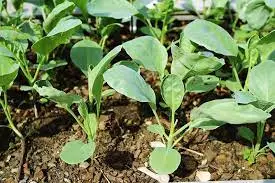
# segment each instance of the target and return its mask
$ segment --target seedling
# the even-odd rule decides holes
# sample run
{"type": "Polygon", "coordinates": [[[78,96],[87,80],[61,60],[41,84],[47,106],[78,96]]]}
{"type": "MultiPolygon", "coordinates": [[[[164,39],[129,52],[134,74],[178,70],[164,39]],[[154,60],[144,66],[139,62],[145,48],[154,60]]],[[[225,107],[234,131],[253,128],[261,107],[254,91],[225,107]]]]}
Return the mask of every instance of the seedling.
{"type": "Polygon", "coordinates": [[[34,88],[41,96],[45,97],[54,102],[57,103],[57,106],[63,108],[69,112],[73,117],[85,133],[87,136],[87,143],[85,143],[80,140],[74,140],[69,142],[64,146],[60,155],[61,159],[65,162],[69,164],[77,164],[83,162],[92,157],[95,151],[96,147],[96,137],[97,129],[100,113],[101,101],[106,93],[102,93],[103,79],[103,72],[105,71],[112,60],[121,50],[121,46],[116,47],[111,51],[103,58],[103,51],[100,46],[96,43],[92,41],[88,40],[84,40],[79,42],[74,45],[71,51],[71,57],[75,65],[87,76],[89,85],[89,101],[86,102],[83,98],[77,95],[73,94],[68,94],[62,91],[56,89],[47,81],[37,81],[34,88]],[[73,104],[78,105],[78,112],[80,116],[80,120],[72,109],[73,104]]]}
{"type": "Polygon", "coordinates": [[[1,106],[8,121],[8,126],[1,125],[0,127],[7,127],[11,129],[20,139],[21,141],[22,150],[22,154],[20,158],[20,161],[18,173],[18,180],[19,180],[21,172],[22,165],[25,151],[25,141],[24,137],[20,131],[18,129],[14,123],[11,113],[9,104],[8,103],[8,98],[7,91],[12,85],[17,76],[19,67],[20,66],[11,59],[11,58],[3,56],[0,56],[0,61],[1,59],[0,66],[0,106],[1,106]]]}
{"type": "Polygon", "coordinates": [[[166,147],[159,147],[154,149],[150,156],[149,161],[151,168],[159,174],[169,174],[174,172],[178,167],[181,161],[181,154],[174,148],[184,136],[184,131],[188,128],[189,124],[185,125],[176,130],[177,122],[175,118],[176,111],[181,105],[184,95],[188,92],[205,92],[214,89],[219,81],[215,79],[215,76],[199,74],[208,74],[218,69],[224,64],[223,61],[213,56],[208,57],[198,53],[188,53],[183,50],[188,50],[186,45],[180,45],[186,49],[183,49],[173,44],[172,49],[173,58],[171,74],[165,75],[165,70],[168,58],[167,50],[156,38],[145,36],[127,42],[122,45],[129,56],[138,64],[151,71],[155,71],[159,74],[161,82],[161,92],[165,105],[169,107],[171,112],[170,119],[171,122],[170,127],[169,134],[166,134],[164,126],[160,122],[157,112],[157,105],[155,93],[149,85],[148,85],[137,71],[124,65],[115,65],[104,73],[104,79],[111,88],[124,95],[140,102],[146,102],[149,104],[158,124],[155,124],[148,127],[148,130],[152,132],[160,135],[165,146],[166,147]],[[179,69],[184,69],[185,74],[181,73],[179,69]],[[140,48],[137,53],[136,48],[140,48]],[[179,66],[173,65],[174,64],[178,64],[179,66]]]}
{"type": "Polygon", "coordinates": [[[144,34],[152,36],[160,40],[161,43],[164,44],[167,32],[169,32],[168,27],[173,21],[172,15],[174,11],[174,1],[172,0],[161,0],[160,2],[156,2],[156,4],[147,4],[143,1],[139,0],[136,0],[134,3],[135,7],[138,9],[139,13],[136,17],[143,22],[146,26],[141,28],[141,30],[144,34]],[[159,22],[161,22],[161,26],[163,27],[159,28],[159,22]]]}

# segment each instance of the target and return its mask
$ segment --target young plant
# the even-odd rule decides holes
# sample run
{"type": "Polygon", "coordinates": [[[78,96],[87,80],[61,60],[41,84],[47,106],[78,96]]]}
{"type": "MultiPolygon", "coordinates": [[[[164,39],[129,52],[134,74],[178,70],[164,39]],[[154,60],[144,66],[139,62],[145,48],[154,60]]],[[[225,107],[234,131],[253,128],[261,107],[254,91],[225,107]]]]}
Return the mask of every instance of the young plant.
{"type": "Polygon", "coordinates": [[[141,28],[141,32],[145,33],[144,34],[152,36],[158,39],[163,44],[164,44],[168,30],[168,26],[173,22],[173,18],[172,17],[174,10],[174,0],[162,0],[154,4],[150,4],[146,3],[145,2],[140,0],[135,0],[134,3],[135,7],[138,9],[139,13],[136,17],[143,22],[146,26],[141,28]],[[161,28],[159,28],[159,22],[161,22],[161,28]],[[153,24],[154,21],[154,26],[153,24]]]}
{"type": "Polygon", "coordinates": [[[215,76],[199,74],[208,74],[218,69],[223,65],[223,61],[213,56],[208,57],[198,53],[189,53],[184,51],[189,49],[192,45],[177,47],[174,43],[172,46],[172,53],[173,57],[172,68],[172,74],[165,74],[165,69],[167,64],[168,56],[166,49],[156,38],[145,36],[127,42],[122,45],[125,50],[132,60],[141,66],[151,71],[155,71],[159,74],[161,82],[161,91],[162,97],[165,103],[170,109],[171,114],[170,119],[171,122],[170,127],[169,134],[167,135],[164,128],[159,119],[157,112],[157,105],[155,93],[149,85],[148,85],[137,71],[124,65],[115,65],[104,73],[104,79],[108,85],[120,93],[139,102],[146,102],[149,104],[158,124],[155,124],[148,127],[148,130],[152,132],[160,135],[165,146],[156,148],[153,151],[150,155],[149,162],[153,170],[160,174],[169,174],[174,172],[178,167],[181,161],[181,154],[174,148],[184,136],[184,131],[188,128],[189,124],[185,125],[176,130],[177,123],[175,117],[176,111],[181,105],[184,95],[188,92],[205,92],[214,89],[219,81],[215,76]],[[184,74],[179,71],[185,71],[184,74]],[[139,47],[139,51],[135,50],[139,47]],[[181,68],[183,70],[176,70],[181,68]]]}
{"type": "Polygon", "coordinates": [[[71,51],[71,57],[75,65],[87,76],[89,85],[89,100],[85,101],[82,97],[74,94],[68,94],[62,91],[57,90],[47,81],[40,81],[36,82],[35,87],[36,91],[42,96],[45,97],[54,102],[57,103],[57,106],[63,108],[69,112],[74,118],[87,136],[87,143],[85,143],[80,140],[74,140],[69,142],[64,146],[60,155],[61,159],[65,162],[69,164],[77,164],[83,162],[92,157],[95,151],[96,147],[96,138],[97,128],[99,121],[100,111],[101,105],[101,101],[104,96],[102,92],[103,82],[103,73],[107,68],[110,63],[113,59],[121,50],[121,46],[116,47],[111,51],[103,58],[103,51],[100,46],[96,43],[92,41],[88,40],[84,40],[79,42],[74,45],[71,51]],[[78,112],[80,115],[80,120],[72,109],[73,104],[78,105],[78,112]]]}
{"type": "Polygon", "coordinates": [[[8,103],[8,96],[7,91],[12,85],[17,76],[19,67],[20,66],[11,59],[11,58],[3,56],[0,56],[0,61],[1,59],[0,66],[0,105],[3,110],[4,113],[8,122],[8,126],[2,125],[0,125],[0,127],[6,127],[11,129],[16,135],[16,136],[20,138],[21,142],[22,149],[19,166],[18,175],[18,180],[20,180],[21,170],[24,156],[25,152],[25,141],[24,137],[20,131],[18,129],[14,123],[14,122],[12,118],[10,107],[8,103]]]}
{"type": "Polygon", "coordinates": [[[89,15],[90,15],[96,18],[95,28],[92,28],[88,24],[89,30],[90,28],[89,32],[93,29],[95,29],[98,34],[100,37],[99,45],[100,43],[101,48],[105,48],[106,42],[110,35],[119,28],[123,26],[120,19],[128,19],[139,12],[136,9],[131,3],[126,0],[95,0],[91,1],[85,0],[81,1],[77,0],[72,0],[75,4],[77,6],[80,8],[87,23],[89,24],[89,15]]]}
{"type": "MultiPolygon", "coordinates": [[[[257,137],[256,144],[250,154],[246,156],[251,162],[254,162],[256,157],[264,151],[266,147],[260,149],[266,119],[270,117],[270,113],[274,108],[273,100],[267,100],[267,98],[271,97],[273,89],[269,88],[274,81],[272,79],[268,80],[264,78],[273,78],[273,76],[268,76],[272,72],[267,69],[274,69],[274,62],[270,61],[264,61],[267,59],[273,59],[274,43],[272,37],[275,32],[272,32],[261,39],[254,38],[252,37],[245,48],[245,56],[243,60],[239,54],[238,47],[235,42],[223,29],[212,23],[202,20],[196,20],[188,25],[184,30],[184,37],[197,44],[217,53],[227,56],[229,61],[232,65],[232,71],[235,81],[229,84],[226,80],[226,86],[235,92],[236,101],[233,99],[228,99],[216,100],[205,103],[197,109],[194,109],[191,114],[191,123],[190,128],[197,127],[204,129],[214,129],[224,124],[225,123],[236,124],[257,123],[257,137]],[[239,68],[248,69],[247,77],[244,88],[239,77],[239,68]],[[257,95],[253,93],[257,90],[257,92],[261,91],[261,96],[256,97],[257,95]],[[261,58],[262,62],[259,66],[253,67],[259,62],[259,58],[261,58]],[[263,85],[266,87],[263,92],[263,85]],[[263,76],[263,73],[267,74],[267,76],[263,76]],[[247,105],[238,105],[238,103],[243,104],[247,105]],[[201,30],[209,30],[206,32],[201,30]]],[[[248,131],[246,128],[246,132],[240,132],[240,134],[244,134],[248,131]]]]}

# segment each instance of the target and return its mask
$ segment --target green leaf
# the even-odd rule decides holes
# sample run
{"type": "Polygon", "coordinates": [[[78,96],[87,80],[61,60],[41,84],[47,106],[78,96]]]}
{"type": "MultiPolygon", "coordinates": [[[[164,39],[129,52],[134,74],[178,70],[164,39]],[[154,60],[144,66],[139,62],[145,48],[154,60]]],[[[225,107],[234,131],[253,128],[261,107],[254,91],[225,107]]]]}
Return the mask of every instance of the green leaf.
{"type": "Polygon", "coordinates": [[[273,143],[267,143],[269,148],[273,151],[274,154],[275,152],[275,142],[271,142],[273,143]]]}
{"type": "Polygon", "coordinates": [[[215,8],[225,8],[229,0],[214,0],[212,1],[215,8]]]}
{"type": "Polygon", "coordinates": [[[149,125],[147,128],[147,130],[153,133],[158,134],[162,136],[165,134],[165,130],[163,126],[156,124],[151,124],[153,125],[149,125]]]}
{"type": "Polygon", "coordinates": [[[18,73],[19,65],[10,58],[9,57],[1,56],[0,57],[0,86],[4,91],[7,90],[10,85],[15,79],[16,78],[18,73]]]}
{"type": "Polygon", "coordinates": [[[177,75],[183,79],[195,75],[203,75],[211,73],[214,71],[218,70],[220,68],[225,64],[223,59],[219,59],[213,56],[207,56],[202,54],[196,53],[189,53],[185,52],[174,44],[171,46],[173,59],[171,67],[171,73],[177,75]]]}
{"type": "Polygon", "coordinates": [[[274,9],[275,7],[275,1],[273,0],[264,0],[266,5],[271,8],[274,9]]]}
{"type": "Polygon", "coordinates": [[[173,111],[171,112],[175,112],[180,106],[183,100],[184,94],[185,94],[185,90],[184,85],[181,79],[176,75],[171,74],[171,75],[166,76],[162,82],[161,87],[161,93],[163,98],[165,102],[170,108],[173,111]]]}
{"type": "Polygon", "coordinates": [[[58,22],[58,23],[50,33],[49,31],[49,34],[38,41],[32,45],[32,49],[33,49],[37,52],[42,55],[47,55],[52,51],[58,46],[67,42],[80,26],[83,23],[78,19],[65,19],[67,20],[62,20],[58,22]]]}
{"type": "Polygon", "coordinates": [[[70,54],[72,60],[75,65],[87,76],[88,76],[88,70],[90,66],[94,67],[100,62],[103,57],[103,51],[99,45],[95,42],[90,40],[84,40],[77,42],[72,48],[70,54]]]}
{"type": "Polygon", "coordinates": [[[89,113],[88,108],[85,102],[83,101],[81,101],[78,106],[78,111],[81,116],[84,120],[86,119],[89,113]]]}
{"type": "Polygon", "coordinates": [[[62,150],[60,157],[62,160],[68,164],[76,164],[81,163],[85,161],[90,158],[94,153],[96,146],[96,144],[92,141],[86,144],[84,143],[80,140],[77,140],[73,141],[66,143],[62,150]]]}
{"type": "Polygon", "coordinates": [[[168,148],[162,147],[164,148],[155,148],[151,154],[150,155],[149,159],[149,163],[152,169],[158,174],[170,174],[177,170],[181,162],[181,157],[180,153],[176,150],[174,149],[168,148]]]}
{"type": "Polygon", "coordinates": [[[24,33],[13,27],[5,26],[1,26],[0,29],[0,38],[2,37],[4,39],[8,41],[12,41],[10,42],[21,40],[26,40],[30,38],[29,34],[24,33]]]}
{"type": "Polygon", "coordinates": [[[70,14],[71,14],[74,9],[75,8],[74,3],[68,1],[64,1],[64,2],[56,6],[47,17],[44,21],[43,24],[44,29],[46,33],[49,33],[58,23],[61,19],[70,14]]]}
{"type": "Polygon", "coordinates": [[[127,42],[123,44],[123,47],[131,58],[136,61],[142,65],[147,69],[151,71],[156,71],[159,73],[160,77],[164,77],[164,72],[167,62],[168,59],[168,55],[165,47],[155,38],[148,36],[143,36],[127,42]]]}
{"type": "Polygon", "coordinates": [[[253,142],[255,137],[254,132],[250,129],[246,127],[239,127],[238,130],[238,135],[243,138],[251,142],[252,144],[253,142]]]}
{"type": "Polygon", "coordinates": [[[249,90],[258,100],[262,100],[268,102],[275,103],[275,84],[274,86],[275,80],[275,71],[274,73],[275,67],[275,62],[271,61],[266,61],[254,67],[251,71],[249,79],[249,90]]]}
{"type": "Polygon", "coordinates": [[[225,122],[219,121],[214,120],[209,118],[203,118],[205,117],[195,119],[193,120],[194,117],[193,116],[195,112],[194,112],[195,110],[191,112],[191,119],[189,128],[191,129],[194,128],[199,128],[205,130],[212,130],[216,129],[225,124],[225,122]]]}
{"type": "Polygon", "coordinates": [[[89,93],[90,101],[94,98],[96,99],[98,108],[101,102],[101,97],[103,82],[103,74],[107,69],[108,66],[113,59],[118,55],[122,48],[122,46],[117,46],[106,55],[93,69],[89,68],[88,73],[88,77],[89,93]]]}
{"type": "Polygon", "coordinates": [[[14,58],[14,54],[13,53],[5,44],[0,42],[0,56],[2,56],[14,58]]]}
{"type": "Polygon", "coordinates": [[[257,100],[250,92],[240,91],[235,91],[233,96],[235,99],[237,103],[242,104],[247,104],[257,101],[257,100]]]}
{"type": "Polygon", "coordinates": [[[119,65],[107,70],[104,74],[104,79],[111,88],[124,95],[140,102],[147,102],[151,103],[156,104],[156,99],[155,94],[153,90],[144,80],[139,73],[138,73],[132,69],[122,65],[119,65]]]}
{"type": "Polygon", "coordinates": [[[238,47],[234,40],[233,39],[224,29],[217,25],[213,23],[209,22],[205,20],[197,19],[186,26],[184,30],[184,34],[186,38],[199,45],[203,46],[209,50],[214,51],[214,52],[228,56],[237,56],[238,52],[238,47]]]}
{"type": "Polygon", "coordinates": [[[75,3],[76,6],[80,8],[80,9],[84,15],[85,16],[87,16],[88,10],[87,9],[87,5],[89,0],[70,0],[74,3],[75,3]]]}
{"type": "Polygon", "coordinates": [[[271,32],[267,35],[260,39],[260,40],[257,44],[257,48],[259,51],[261,56],[261,60],[263,61],[267,60],[268,57],[271,56],[272,52],[274,52],[275,50],[275,30],[271,32]]]}
{"type": "Polygon", "coordinates": [[[267,7],[264,1],[265,0],[251,0],[247,5],[245,9],[244,14],[245,18],[248,23],[249,26],[255,29],[259,29],[265,25],[271,13],[271,11],[269,7],[267,7]]]}
{"type": "Polygon", "coordinates": [[[137,72],[140,72],[140,69],[138,65],[133,61],[129,61],[125,60],[126,61],[121,61],[113,65],[115,66],[119,65],[123,65],[127,67],[132,69],[137,72]]]}
{"type": "Polygon", "coordinates": [[[161,30],[158,28],[153,27],[149,27],[143,26],[145,27],[141,27],[140,30],[143,34],[154,37],[159,38],[161,35],[161,30]]]}
{"type": "Polygon", "coordinates": [[[218,83],[219,83],[219,78],[215,77],[217,76],[207,75],[196,75],[198,76],[194,76],[190,78],[189,77],[186,83],[186,91],[189,92],[193,92],[198,93],[207,92],[212,90],[216,88],[218,83]]]}
{"type": "Polygon", "coordinates": [[[63,108],[67,108],[71,107],[71,105],[75,103],[79,103],[83,101],[83,99],[79,96],[75,94],[66,94],[65,92],[58,90],[53,87],[49,81],[45,80],[40,80],[35,83],[33,88],[40,94],[38,95],[45,97],[54,102],[58,104],[58,106],[63,108]]]}
{"type": "Polygon", "coordinates": [[[214,100],[203,104],[198,108],[197,108],[193,114],[193,120],[195,120],[199,118],[206,118],[213,119],[217,121],[220,121],[225,122],[231,124],[239,124],[254,123],[265,120],[271,117],[271,115],[262,110],[257,108],[250,104],[246,105],[238,105],[234,99],[222,99],[218,100],[214,100]]]}
{"type": "Polygon", "coordinates": [[[196,47],[194,43],[193,43],[188,39],[184,36],[184,32],[182,32],[180,36],[180,41],[179,46],[182,51],[183,49],[183,52],[191,53],[195,51],[196,47]]]}
{"type": "MultiPolygon", "coordinates": [[[[39,69],[42,71],[47,71],[60,67],[64,66],[68,64],[65,60],[50,60],[52,61],[48,61],[50,62],[45,64],[39,69]]],[[[38,64],[36,64],[35,63],[34,68],[37,68],[38,66],[38,64]]]]}
{"type": "Polygon", "coordinates": [[[138,12],[133,5],[126,0],[92,0],[87,4],[88,12],[89,14],[98,17],[109,17],[117,19],[120,19],[127,18],[134,15],[138,13],[138,12]]]}
{"type": "Polygon", "coordinates": [[[20,25],[19,29],[24,33],[29,34],[30,36],[29,38],[32,43],[33,41],[33,43],[37,41],[43,37],[43,30],[41,25],[34,21],[33,21],[30,20],[26,21],[20,25]]]}

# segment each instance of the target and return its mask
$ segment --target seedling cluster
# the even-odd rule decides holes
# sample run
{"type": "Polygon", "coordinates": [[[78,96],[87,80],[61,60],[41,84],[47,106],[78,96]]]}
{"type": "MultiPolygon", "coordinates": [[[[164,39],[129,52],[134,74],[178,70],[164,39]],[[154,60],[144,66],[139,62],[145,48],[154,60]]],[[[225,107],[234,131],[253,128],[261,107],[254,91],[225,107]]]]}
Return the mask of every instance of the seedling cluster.
{"type": "Polygon", "coordinates": [[[158,174],[171,174],[177,170],[181,162],[182,156],[177,147],[186,134],[196,128],[207,130],[214,130],[226,124],[237,125],[239,136],[252,144],[243,151],[244,158],[251,164],[255,163],[258,157],[265,154],[270,149],[275,153],[275,142],[263,141],[265,126],[269,121],[275,108],[275,58],[274,1],[266,0],[238,0],[233,15],[229,0],[216,0],[208,7],[198,9],[188,2],[189,11],[197,16],[195,20],[191,21],[186,25],[176,29],[177,39],[169,40],[169,33],[174,31],[175,19],[175,4],[173,0],[163,0],[156,4],[150,4],[140,0],[131,1],[123,0],[98,0],[44,1],[30,2],[37,6],[42,16],[38,18],[34,15],[27,20],[23,16],[22,2],[13,1],[17,11],[14,15],[10,15],[7,10],[7,1],[0,0],[0,105],[8,123],[6,127],[10,128],[25,144],[25,137],[15,123],[9,102],[8,90],[15,86],[20,85],[20,90],[31,93],[36,118],[39,118],[36,106],[43,99],[55,103],[57,107],[64,109],[72,116],[86,135],[86,140],[80,139],[66,142],[59,157],[68,164],[79,164],[93,157],[97,152],[97,138],[102,102],[105,98],[117,92],[133,100],[148,104],[155,119],[153,124],[146,127],[149,131],[156,134],[162,139],[163,147],[155,147],[148,158],[150,168],[158,174]],[[88,98],[56,89],[51,83],[55,83],[56,69],[67,65],[70,60],[74,67],[82,72],[88,82],[88,98]],[[182,104],[188,94],[207,93],[214,92],[217,87],[227,89],[231,94],[231,98],[218,99],[206,102],[195,108],[191,112],[189,122],[178,118],[177,112],[184,109],[182,104]],[[118,42],[112,47],[108,47],[108,41],[114,39],[112,35],[129,25],[134,35],[133,27],[134,19],[143,25],[136,30],[143,35],[139,36],[131,36],[126,41],[118,42]],[[151,83],[146,82],[142,74],[144,70],[157,74],[158,81],[153,91],[151,83]],[[161,122],[160,112],[164,106],[169,110],[169,128],[161,122]],[[256,125],[256,131],[248,128],[248,124],[256,125]],[[21,84],[18,75],[22,76],[26,80],[21,84]],[[229,25],[223,25],[229,17],[229,25]],[[30,53],[36,56],[33,58],[27,57],[30,53]],[[75,8],[81,13],[75,13],[75,8]],[[123,56],[125,60],[119,59],[123,56]]]}

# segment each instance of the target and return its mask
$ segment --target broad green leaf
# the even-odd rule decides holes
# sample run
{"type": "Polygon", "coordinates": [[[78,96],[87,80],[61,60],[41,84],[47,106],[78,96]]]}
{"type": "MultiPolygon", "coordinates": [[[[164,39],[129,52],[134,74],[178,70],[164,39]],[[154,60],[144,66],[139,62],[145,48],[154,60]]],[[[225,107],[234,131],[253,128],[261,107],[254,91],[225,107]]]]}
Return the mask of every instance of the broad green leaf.
{"type": "Polygon", "coordinates": [[[89,0],[70,0],[74,3],[75,3],[76,6],[80,8],[80,9],[84,15],[85,16],[86,16],[88,12],[87,11],[87,5],[89,0]]]}
{"type": "Polygon", "coordinates": [[[274,154],[275,152],[275,142],[271,142],[273,143],[267,143],[269,148],[273,151],[274,154]]]}
{"type": "Polygon", "coordinates": [[[265,25],[271,13],[271,9],[268,7],[266,5],[264,1],[265,0],[251,0],[247,5],[245,9],[244,15],[246,20],[247,21],[249,26],[255,29],[259,29],[265,25]]]}
{"type": "Polygon", "coordinates": [[[246,105],[238,105],[234,99],[222,99],[218,100],[214,100],[203,104],[198,108],[197,107],[195,115],[193,115],[193,119],[202,118],[207,118],[232,124],[239,124],[254,123],[265,120],[271,117],[271,115],[262,110],[257,108],[250,104],[246,105]]]}
{"type": "Polygon", "coordinates": [[[205,130],[212,130],[216,129],[225,124],[225,122],[219,121],[214,120],[209,118],[198,118],[193,120],[192,118],[193,118],[192,116],[194,112],[192,110],[191,115],[191,119],[189,128],[191,129],[194,128],[199,128],[205,130]]]}
{"type": "Polygon", "coordinates": [[[107,69],[108,66],[113,59],[118,55],[122,48],[122,46],[117,46],[106,55],[93,69],[89,68],[88,73],[88,78],[89,92],[90,102],[94,97],[97,102],[98,108],[99,106],[101,101],[101,97],[103,82],[103,74],[107,69]]]}
{"type": "Polygon", "coordinates": [[[124,95],[140,102],[148,102],[154,104],[156,103],[156,99],[155,94],[153,90],[144,80],[141,75],[132,69],[122,65],[119,65],[107,70],[104,74],[104,79],[111,88],[124,95]]]}
{"type": "Polygon", "coordinates": [[[19,67],[19,65],[10,58],[9,57],[1,56],[0,57],[0,87],[4,90],[8,89],[9,85],[14,81],[17,76],[19,67]]]}
{"type": "Polygon", "coordinates": [[[203,75],[208,74],[219,69],[220,68],[225,64],[223,59],[219,59],[213,56],[207,56],[200,53],[192,53],[182,52],[184,51],[175,45],[172,45],[171,50],[172,48],[172,53],[173,59],[171,69],[171,73],[177,75],[183,79],[195,75],[203,75]]]}
{"type": "Polygon", "coordinates": [[[238,47],[234,40],[233,39],[224,29],[217,25],[208,21],[199,19],[190,23],[186,26],[184,30],[184,34],[186,38],[199,45],[203,46],[209,50],[214,51],[214,52],[228,56],[237,56],[238,52],[238,47]]]}
{"type": "Polygon", "coordinates": [[[250,129],[246,127],[239,127],[238,130],[238,135],[243,138],[251,142],[253,142],[255,137],[254,132],[250,129]]]}
{"type": "Polygon", "coordinates": [[[70,54],[72,60],[75,65],[87,76],[88,76],[88,70],[90,66],[94,67],[100,62],[103,57],[103,51],[99,45],[95,42],[90,40],[83,40],[81,41],[76,43],[72,48],[70,54]]]}
{"type": "MultiPolygon", "coordinates": [[[[40,70],[44,71],[48,71],[56,68],[64,66],[68,64],[65,60],[53,60],[49,61],[49,63],[44,64],[41,68],[40,70]]],[[[34,68],[36,68],[39,66],[36,64],[35,63],[34,68]]]]}
{"type": "Polygon", "coordinates": [[[74,3],[68,1],[64,1],[64,2],[56,6],[47,17],[43,23],[43,27],[46,33],[49,33],[58,23],[61,19],[68,15],[72,13],[73,9],[75,8],[74,3]]]}
{"type": "Polygon", "coordinates": [[[88,139],[93,141],[95,139],[98,123],[96,114],[92,113],[90,114],[88,114],[84,120],[84,127],[88,133],[87,136],[88,134],[88,139]]]}
{"type": "Polygon", "coordinates": [[[100,33],[102,37],[106,36],[108,37],[114,32],[117,30],[119,29],[117,28],[123,27],[123,25],[118,23],[110,23],[112,24],[104,25],[105,26],[101,29],[100,33]]]}
{"type": "Polygon", "coordinates": [[[87,4],[88,12],[89,14],[98,17],[109,17],[117,19],[120,19],[127,18],[134,15],[138,13],[138,12],[132,4],[126,0],[92,0],[87,4]]]}
{"type": "Polygon", "coordinates": [[[186,86],[186,91],[189,92],[193,92],[197,93],[206,92],[210,91],[216,88],[218,83],[219,83],[219,78],[215,77],[217,76],[207,75],[196,75],[198,76],[194,76],[190,78],[188,78],[188,79],[185,86],[186,86]]]}
{"type": "Polygon", "coordinates": [[[47,55],[52,51],[58,46],[67,42],[70,38],[76,31],[80,26],[83,23],[78,19],[68,19],[64,20],[61,20],[47,36],[44,37],[32,45],[32,49],[33,49],[37,52],[42,55],[47,55]]]}
{"type": "Polygon", "coordinates": [[[242,104],[247,104],[257,101],[256,97],[251,94],[250,92],[240,91],[235,91],[233,96],[235,99],[237,103],[242,104]]]}
{"type": "Polygon", "coordinates": [[[67,108],[71,107],[72,104],[76,103],[80,103],[84,100],[81,97],[75,94],[68,94],[62,91],[58,90],[53,87],[49,81],[44,80],[40,80],[35,83],[33,88],[40,94],[38,95],[45,97],[54,102],[58,104],[58,106],[63,108],[67,108]]]}
{"type": "Polygon", "coordinates": [[[123,44],[123,47],[131,58],[136,61],[147,69],[151,71],[157,71],[162,78],[164,75],[164,71],[167,64],[168,56],[166,49],[157,39],[149,36],[143,36],[127,42],[123,44]]]}
{"type": "Polygon", "coordinates": [[[150,155],[149,159],[149,163],[152,169],[158,174],[170,174],[177,170],[181,162],[181,156],[179,152],[177,150],[169,148],[161,147],[163,148],[155,148],[151,154],[150,155]]]}
{"type": "Polygon", "coordinates": [[[149,125],[147,128],[147,130],[153,133],[158,134],[162,136],[165,134],[165,130],[164,127],[158,124],[151,124],[153,125],[149,125]]]}
{"type": "Polygon", "coordinates": [[[65,144],[60,155],[60,158],[65,162],[68,164],[76,164],[81,163],[92,157],[92,156],[94,153],[96,146],[96,144],[92,141],[86,144],[84,143],[80,140],[75,140],[65,144]]]}
{"type": "Polygon", "coordinates": [[[251,71],[249,79],[249,91],[259,100],[265,101],[268,102],[275,103],[275,84],[274,86],[275,80],[275,71],[274,73],[275,67],[275,62],[271,61],[266,61],[254,67],[251,71]]]}
{"type": "Polygon", "coordinates": [[[180,106],[183,100],[184,94],[185,94],[185,90],[183,82],[182,82],[181,78],[176,75],[171,74],[171,75],[166,76],[162,82],[161,87],[161,93],[163,98],[165,102],[170,108],[174,113],[180,106]]]}
{"type": "Polygon", "coordinates": [[[267,35],[260,39],[260,40],[257,44],[257,48],[259,51],[261,56],[261,60],[263,61],[267,60],[268,57],[271,56],[272,52],[274,52],[275,50],[275,30],[271,32],[267,35]]]}
{"type": "Polygon", "coordinates": [[[275,7],[275,1],[273,0],[264,0],[266,5],[271,8],[274,9],[275,7]]]}
{"type": "Polygon", "coordinates": [[[232,78],[230,79],[229,79],[225,81],[223,81],[223,83],[229,90],[234,92],[237,91],[241,90],[242,88],[242,87],[238,81],[235,80],[237,79],[232,78]]]}

